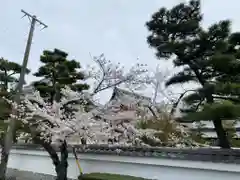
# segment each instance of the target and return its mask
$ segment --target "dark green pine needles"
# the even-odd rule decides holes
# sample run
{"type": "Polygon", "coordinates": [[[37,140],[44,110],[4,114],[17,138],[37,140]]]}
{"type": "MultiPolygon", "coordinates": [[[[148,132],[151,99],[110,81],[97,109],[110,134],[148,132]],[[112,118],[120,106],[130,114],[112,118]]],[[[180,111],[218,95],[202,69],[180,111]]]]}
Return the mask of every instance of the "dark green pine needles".
{"type": "Polygon", "coordinates": [[[181,3],[169,9],[163,7],[153,14],[151,19],[146,24],[150,34],[147,39],[148,44],[155,49],[157,58],[170,60],[171,59],[176,67],[182,67],[182,70],[170,78],[166,83],[167,86],[178,84],[193,82],[198,84],[199,88],[195,89],[189,94],[182,98],[188,104],[188,108],[184,110],[186,115],[185,118],[189,118],[193,120],[212,120],[215,128],[219,143],[222,148],[230,148],[230,144],[222,124],[222,120],[227,120],[239,118],[240,113],[240,63],[239,59],[240,53],[239,47],[240,43],[240,33],[231,33],[230,28],[230,21],[224,20],[216,23],[205,29],[201,26],[203,17],[200,10],[200,0],[193,0],[188,3],[181,3]]]}
{"type": "Polygon", "coordinates": [[[56,49],[53,50],[55,51],[44,51],[40,58],[40,60],[43,64],[39,69],[34,75],[37,77],[43,77],[43,80],[38,81],[34,83],[35,88],[39,91],[42,97],[47,97],[51,101],[55,100],[59,100],[61,96],[60,91],[65,85],[70,86],[72,90],[80,92],[89,88],[88,84],[82,83],[80,82],[85,79],[83,72],[81,72],[81,67],[80,63],[74,60],[68,60],[67,58],[68,54],[60,50],[56,49]]]}

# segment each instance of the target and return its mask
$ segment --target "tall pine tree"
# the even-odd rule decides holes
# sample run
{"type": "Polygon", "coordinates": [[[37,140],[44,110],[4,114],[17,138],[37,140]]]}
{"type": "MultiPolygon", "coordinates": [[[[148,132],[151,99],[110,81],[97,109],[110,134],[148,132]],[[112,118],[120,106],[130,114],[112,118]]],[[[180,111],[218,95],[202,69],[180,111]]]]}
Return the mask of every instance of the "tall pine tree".
{"type": "Polygon", "coordinates": [[[146,23],[147,28],[152,33],[148,36],[147,41],[151,47],[157,50],[156,55],[159,59],[173,59],[174,66],[181,67],[183,70],[171,77],[166,83],[167,86],[175,84],[193,82],[197,83],[201,86],[192,93],[183,99],[189,104],[189,109],[187,109],[188,114],[188,118],[192,118],[195,120],[212,120],[214,125],[219,142],[220,147],[225,148],[230,148],[230,144],[225,130],[222,124],[222,120],[231,119],[238,117],[236,109],[238,109],[239,96],[235,96],[230,88],[228,94],[224,91],[222,86],[226,86],[225,80],[229,79],[233,81],[228,83],[232,86],[235,79],[236,81],[237,71],[230,71],[226,69],[234,65],[235,69],[238,61],[233,53],[238,41],[238,37],[230,34],[230,22],[227,20],[221,21],[212,25],[206,30],[201,26],[202,16],[200,9],[200,0],[193,0],[188,3],[189,4],[181,3],[170,9],[162,8],[152,15],[151,20],[146,23]],[[234,41],[235,38],[235,45],[231,45],[234,41]]]}
{"type": "MultiPolygon", "coordinates": [[[[43,64],[39,69],[34,75],[37,77],[42,77],[43,79],[34,83],[35,89],[39,91],[41,96],[44,97],[52,103],[54,101],[59,101],[61,97],[60,93],[62,88],[67,85],[74,91],[80,92],[89,88],[89,86],[80,81],[85,80],[84,74],[81,70],[80,63],[74,60],[68,60],[67,58],[68,54],[58,49],[54,49],[54,51],[44,51],[42,57],[41,55],[40,60],[43,64]]],[[[49,154],[54,162],[55,168],[59,178],[62,174],[62,179],[66,179],[66,171],[68,166],[67,163],[68,152],[67,148],[67,144],[65,140],[60,149],[62,155],[60,161],[56,151],[53,147],[52,144],[40,138],[40,132],[37,131],[35,132],[31,130],[31,135],[34,142],[38,144],[41,144],[44,148],[49,154]]],[[[75,108],[70,108],[66,107],[65,116],[71,115],[72,111],[75,111],[75,108]]],[[[76,104],[79,102],[73,102],[76,104]]]]}
{"type": "Polygon", "coordinates": [[[57,49],[53,49],[55,50],[53,51],[44,50],[43,55],[41,55],[40,60],[44,65],[41,66],[38,71],[34,75],[37,77],[42,77],[43,79],[34,83],[34,87],[40,92],[41,96],[48,98],[52,102],[54,99],[57,100],[59,99],[61,95],[60,92],[61,88],[62,88],[67,85],[71,87],[72,90],[82,92],[80,91],[85,90],[89,88],[89,86],[78,81],[84,80],[84,75],[80,70],[81,67],[79,62],[78,62],[74,60],[68,60],[67,58],[68,54],[67,53],[57,49]]]}

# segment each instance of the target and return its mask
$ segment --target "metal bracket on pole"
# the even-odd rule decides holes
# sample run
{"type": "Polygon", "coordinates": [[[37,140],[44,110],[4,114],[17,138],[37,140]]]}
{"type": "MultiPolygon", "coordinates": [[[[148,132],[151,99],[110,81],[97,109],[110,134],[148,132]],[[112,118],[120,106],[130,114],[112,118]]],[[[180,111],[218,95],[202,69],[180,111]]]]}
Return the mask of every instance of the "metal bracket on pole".
{"type": "Polygon", "coordinates": [[[47,25],[38,19],[37,18],[35,15],[32,15],[27,12],[23,10],[20,11],[25,14],[23,16],[22,18],[26,16],[29,16],[27,17],[31,20],[30,21],[33,19],[36,19],[34,20],[42,26],[44,27],[40,30],[42,30],[48,27],[47,25]]]}

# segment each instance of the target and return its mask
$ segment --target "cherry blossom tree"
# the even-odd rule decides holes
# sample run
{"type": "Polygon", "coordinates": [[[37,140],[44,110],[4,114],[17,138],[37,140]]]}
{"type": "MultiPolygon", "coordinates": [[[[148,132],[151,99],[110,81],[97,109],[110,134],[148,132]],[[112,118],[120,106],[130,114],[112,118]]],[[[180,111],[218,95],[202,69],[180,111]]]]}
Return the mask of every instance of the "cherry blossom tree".
{"type": "Polygon", "coordinates": [[[96,56],[92,57],[92,58],[96,65],[88,66],[89,71],[87,72],[88,76],[89,77],[93,80],[94,80],[93,90],[93,94],[96,94],[107,89],[118,86],[123,85],[128,88],[136,90],[136,89],[140,89],[145,88],[147,83],[148,83],[147,72],[148,72],[146,64],[140,64],[138,63],[134,65],[128,70],[123,66],[119,63],[115,64],[105,58],[104,54],[99,55],[101,56],[96,56]]]}
{"type": "MultiPolygon", "coordinates": [[[[155,140],[157,139],[154,136],[155,130],[142,129],[136,129],[130,120],[133,118],[137,118],[137,115],[130,111],[123,114],[119,114],[113,118],[109,117],[104,119],[105,120],[95,118],[97,114],[101,113],[98,109],[93,109],[87,112],[84,110],[85,103],[84,105],[85,100],[92,98],[91,94],[86,92],[80,94],[72,91],[67,87],[60,92],[64,95],[59,102],[54,102],[50,104],[43,99],[37,91],[31,95],[27,95],[22,99],[21,104],[17,104],[8,100],[18,112],[19,119],[30,128],[32,134],[32,138],[42,144],[49,154],[53,161],[55,168],[58,180],[66,180],[67,176],[68,143],[74,139],[84,137],[87,141],[88,144],[106,144],[113,143],[123,145],[144,145],[141,141],[141,136],[146,136],[155,140]],[[55,151],[53,151],[54,147],[60,148],[60,158],[55,151]],[[74,104],[81,100],[81,104],[78,106],[78,110],[74,104]]],[[[16,118],[13,114],[10,118],[16,118]]]]}
{"type": "Polygon", "coordinates": [[[170,74],[170,70],[165,68],[166,69],[161,68],[158,64],[155,71],[151,71],[149,76],[147,77],[149,78],[148,81],[151,86],[152,86],[153,92],[152,105],[155,106],[157,102],[157,99],[160,98],[161,98],[162,103],[164,100],[164,102],[169,101],[167,102],[172,102],[174,98],[173,97],[173,93],[174,95],[173,89],[169,88],[167,89],[165,85],[165,83],[170,74]],[[160,96],[162,97],[159,97],[160,96]]]}
{"type": "Polygon", "coordinates": [[[72,92],[67,88],[63,90],[64,97],[60,101],[49,104],[42,99],[37,91],[31,95],[26,95],[22,100],[21,104],[17,104],[14,102],[8,101],[18,113],[11,116],[11,118],[21,119],[29,129],[31,137],[34,142],[42,145],[49,154],[53,161],[55,168],[58,180],[63,179],[65,180],[67,176],[68,143],[78,139],[84,138],[88,144],[106,144],[110,143],[128,145],[141,143],[140,138],[143,134],[150,136],[153,132],[152,130],[148,132],[144,130],[138,131],[134,128],[134,124],[128,123],[126,122],[114,123],[108,120],[102,121],[96,119],[96,115],[100,114],[100,110],[96,108],[91,109],[86,112],[85,109],[86,102],[93,101],[93,96],[97,93],[106,89],[123,84],[132,85],[135,87],[145,84],[143,73],[147,72],[143,65],[138,64],[132,68],[127,72],[124,71],[124,67],[120,66],[120,64],[116,65],[105,59],[103,55],[94,59],[100,69],[98,70],[93,69],[88,76],[96,81],[93,91],[89,93],[85,92],[81,94],[72,92]],[[61,153],[60,158],[55,149],[56,145],[58,147],[61,153]]]}
{"type": "Polygon", "coordinates": [[[130,85],[136,89],[140,88],[147,83],[146,73],[147,71],[144,65],[137,65],[131,68],[126,73],[121,65],[115,65],[105,59],[103,55],[102,56],[94,58],[100,69],[90,71],[89,77],[94,78],[96,82],[93,90],[89,92],[85,91],[78,93],[72,91],[67,87],[61,91],[63,95],[59,102],[54,101],[54,102],[50,104],[41,97],[38,92],[24,96],[20,104],[17,104],[6,99],[10,103],[17,112],[17,114],[12,115],[11,118],[19,119],[28,127],[33,141],[43,146],[44,148],[49,154],[54,164],[58,180],[66,180],[67,174],[68,145],[80,144],[83,137],[87,144],[114,144],[127,146],[132,145],[148,145],[144,142],[142,137],[146,137],[156,143],[160,143],[161,141],[156,134],[163,133],[158,129],[151,129],[147,128],[141,129],[136,128],[138,123],[138,120],[143,118],[139,110],[135,109],[130,109],[119,112],[113,109],[105,109],[101,107],[96,107],[86,110],[85,105],[90,101],[94,103],[94,95],[99,92],[112,87],[124,84],[128,86],[130,85]],[[56,148],[60,149],[60,157],[57,153],[56,148]]]}

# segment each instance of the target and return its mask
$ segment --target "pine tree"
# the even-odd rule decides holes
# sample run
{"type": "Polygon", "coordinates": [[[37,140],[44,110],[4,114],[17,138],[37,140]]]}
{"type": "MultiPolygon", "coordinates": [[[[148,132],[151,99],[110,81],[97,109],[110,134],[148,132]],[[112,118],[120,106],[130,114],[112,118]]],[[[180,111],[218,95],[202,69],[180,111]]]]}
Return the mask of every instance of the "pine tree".
{"type": "Polygon", "coordinates": [[[162,8],[152,15],[151,20],[146,23],[147,28],[152,33],[148,36],[147,41],[151,47],[157,50],[156,55],[158,58],[167,59],[173,59],[173,62],[176,67],[182,67],[183,70],[179,72],[169,79],[166,83],[167,86],[175,84],[194,82],[199,84],[201,88],[194,89],[195,93],[193,93],[184,98],[185,102],[188,102],[189,108],[184,112],[188,113],[188,118],[191,118],[195,120],[212,120],[219,140],[220,147],[225,148],[230,148],[230,144],[222,124],[222,120],[231,119],[239,117],[237,109],[238,109],[239,96],[233,94],[232,86],[239,87],[237,68],[238,61],[236,58],[239,53],[233,54],[236,46],[239,42],[236,34],[230,34],[230,21],[227,20],[221,21],[210,26],[207,30],[202,27],[201,28],[202,16],[200,9],[200,0],[191,0],[188,4],[184,3],[179,4],[170,9],[162,8]],[[229,87],[227,92],[223,90],[225,86],[229,87]],[[226,70],[231,67],[235,70],[226,70]],[[227,78],[229,81],[229,86],[226,82],[227,78]]]}
{"type": "MultiPolygon", "coordinates": [[[[193,118],[197,120],[218,119],[225,120],[229,120],[222,122],[225,131],[228,138],[232,146],[238,146],[238,141],[234,138],[236,138],[236,129],[232,127],[230,129],[230,125],[234,126],[234,123],[236,119],[240,117],[240,64],[239,59],[240,51],[239,47],[240,41],[240,33],[231,33],[227,38],[224,43],[224,48],[218,51],[212,56],[208,60],[208,65],[214,72],[214,77],[211,82],[213,90],[213,95],[214,103],[211,104],[207,103],[203,103],[199,106],[200,111],[194,113],[190,112],[188,115],[188,118],[193,118]],[[233,119],[234,121],[229,121],[233,119]]],[[[196,104],[204,100],[204,90],[203,88],[185,97],[184,100],[186,103],[190,105],[190,108],[195,108],[196,104]]]]}
{"type": "MultiPolygon", "coordinates": [[[[8,92],[12,90],[13,90],[14,84],[15,86],[17,82],[18,84],[18,77],[14,76],[16,75],[20,75],[21,71],[21,65],[20,65],[17,63],[9,61],[3,58],[1,58],[0,61],[0,88],[1,92],[5,91],[8,92]]],[[[28,68],[26,71],[27,75],[30,71],[28,68]]]]}
{"type": "Polygon", "coordinates": [[[89,88],[88,84],[83,84],[78,81],[84,80],[84,75],[80,70],[81,67],[79,62],[78,62],[74,60],[68,60],[67,58],[68,54],[60,50],[56,49],[53,51],[44,50],[43,55],[41,55],[40,60],[44,65],[40,67],[38,71],[34,75],[37,77],[41,77],[44,79],[34,83],[34,87],[39,91],[42,97],[44,97],[48,98],[52,102],[55,98],[55,100],[60,99],[60,89],[67,85],[71,87],[72,90],[81,92],[81,91],[89,88]]]}
{"type": "MultiPolygon", "coordinates": [[[[17,63],[6,60],[8,59],[1,58],[0,61],[0,135],[2,140],[5,131],[7,127],[7,124],[3,121],[8,119],[9,115],[11,112],[11,105],[6,102],[3,98],[3,96],[8,98],[11,99],[14,97],[14,89],[16,85],[18,82],[18,77],[16,76],[19,76],[21,72],[21,65],[20,65],[17,63]]],[[[19,129],[21,126],[20,122],[16,125],[16,129],[19,129]]],[[[28,68],[26,71],[27,75],[30,71],[28,68]]],[[[14,139],[16,142],[16,134],[14,134],[14,139]]]]}
{"type": "MultiPolygon", "coordinates": [[[[10,110],[10,106],[2,99],[3,96],[7,96],[9,99],[9,96],[13,97],[14,93],[14,88],[15,86],[18,82],[18,77],[16,77],[16,75],[20,75],[21,71],[21,65],[18,64],[14,62],[9,61],[3,58],[1,58],[0,61],[0,107],[1,105],[0,112],[0,120],[5,120],[8,116],[10,110]]],[[[27,75],[30,71],[28,68],[26,71],[27,75]]]]}

